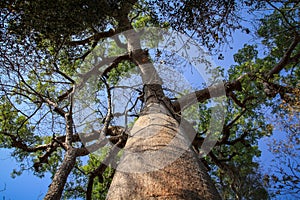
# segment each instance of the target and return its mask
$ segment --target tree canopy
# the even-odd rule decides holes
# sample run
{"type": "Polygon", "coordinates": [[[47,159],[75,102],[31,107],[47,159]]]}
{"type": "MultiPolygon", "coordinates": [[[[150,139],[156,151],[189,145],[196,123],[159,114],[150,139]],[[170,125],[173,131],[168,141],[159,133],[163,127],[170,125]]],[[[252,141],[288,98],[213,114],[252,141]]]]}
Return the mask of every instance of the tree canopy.
{"type": "MultiPolygon", "coordinates": [[[[238,1],[226,0],[191,1],[175,0],[163,1],[142,0],[112,1],[78,0],[74,1],[66,0],[53,1],[49,0],[26,1],[20,0],[6,0],[0,2],[1,13],[0,32],[0,103],[0,147],[13,149],[12,155],[20,164],[20,168],[13,170],[14,175],[19,175],[27,169],[40,178],[51,172],[53,180],[45,199],[61,198],[105,199],[112,178],[133,124],[140,116],[147,102],[154,101],[148,85],[160,85],[155,95],[165,97],[167,106],[193,124],[196,134],[192,140],[193,149],[201,155],[202,144],[209,136],[210,122],[219,116],[212,116],[214,107],[222,105],[225,113],[221,129],[215,133],[218,137],[213,149],[203,157],[199,156],[213,179],[221,196],[226,199],[268,199],[269,195],[264,181],[270,182],[270,176],[263,179],[261,174],[257,173],[259,166],[255,159],[261,156],[257,141],[272,134],[276,124],[267,119],[274,115],[281,121],[292,115],[296,119],[299,114],[299,103],[300,15],[298,1],[238,1]],[[159,43],[166,40],[156,30],[164,30],[166,35],[173,31],[184,35],[192,40],[186,39],[182,47],[187,53],[194,44],[203,47],[203,52],[210,51],[222,58],[220,47],[230,43],[234,31],[242,31],[247,34],[254,33],[261,45],[247,44],[234,55],[235,65],[217,67],[219,73],[212,70],[206,57],[198,57],[197,62],[206,64],[205,74],[210,72],[211,81],[188,88],[174,75],[170,75],[170,71],[152,67],[156,63],[170,65],[174,71],[192,71],[193,55],[187,54],[181,58],[174,56],[177,52],[158,49],[159,43]],[[244,12],[261,12],[256,29],[246,26],[242,20],[247,20],[244,12]],[[215,100],[214,91],[223,90],[225,101],[215,100]],[[156,29],[144,29],[148,27],[156,27],[156,29]],[[140,67],[148,63],[148,68],[140,67]]],[[[279,180],[292,182],[296,176],[285,174],[279,180]]],[[[293,126],[299,128],[296,124],[300,121],[295,120],[293,126]]],[[[292,188],[300,188],[298,183],[292,188]]]]}

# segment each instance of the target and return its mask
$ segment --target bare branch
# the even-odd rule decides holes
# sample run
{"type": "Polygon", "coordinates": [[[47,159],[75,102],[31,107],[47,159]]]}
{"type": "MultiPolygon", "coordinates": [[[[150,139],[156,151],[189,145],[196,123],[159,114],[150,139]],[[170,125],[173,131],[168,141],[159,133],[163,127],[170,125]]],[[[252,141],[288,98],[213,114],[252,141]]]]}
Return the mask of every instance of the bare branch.
{"type": "Polygon", "coordinates": [[[192,93],[186,95],[182,97],[173,103],[174,110],[177,112],[181,111],[196,103],[200,103],[205,101],[211,98],[216,97],[222,96],[229,93],[236,90],[240,91],[241,90],[241,86],[240,79],[237,79],[236,81],[224,83],[219,83],[201,90],[196,91],[192,93]]]}
{"type": "Polygon", "coordinates": [[[55,71],[56,72],[61,75],[68,80],[73,84],[75,84],[75,81],[69,76],[65,73],[60,70],[59,69],[59,68],[56,63],[54,63],[55,71]]]}
{"type": "MultiPolygon", "coordinates": [[[[114,57],[104,58],[101,62],[96,65],[89,71],[83,74],[79,74],[79,78],[80,76],[82,78],[82,82],[77,85],[77,89],[81,89],[81,88],[86,81],[92,76],[104,76],[108,74],[113,68],[117,67],[120,62],[127,60],[131,60],[129,54],[128,55],[127,53],[122,55],[114,57]],[[102,69],[100,68],[106,65],[109,64],[106,68],[102,69]]],[[[65,95],[67,95],[66,93],[65,95]]]]}

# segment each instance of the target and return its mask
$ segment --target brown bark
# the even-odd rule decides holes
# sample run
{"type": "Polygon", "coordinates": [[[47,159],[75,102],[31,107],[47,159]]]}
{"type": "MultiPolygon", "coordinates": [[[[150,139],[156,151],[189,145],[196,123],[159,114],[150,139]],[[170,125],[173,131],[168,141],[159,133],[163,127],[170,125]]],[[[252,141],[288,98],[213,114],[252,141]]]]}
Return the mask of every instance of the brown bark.
{"type": "Polygon", "coordinates": [[[61,197],[65,184],[67,180],[68,176],[73,168],[75,164],[76,160],[76,149],[70,148],[66,153],[64,157],[63,161],[57,172],[56,172],[51,184],[50,185],[47,193],[45,197],[44,196],[44,200],[57,200],[61,199],[61,197]]]}
{"type": "MultiPolygon", "coordinates": [[[[177,200],[181,199],[190,200],[195,200],[199,199],[208,200],[216,200],[221,199],[209,176],[206,171],[206,169],[197,157],[191,146],[193,138],[189,130],[182,126],[185,120],[178,119],[179,115],[174,112],[174,107],[169,100],[165,96],[162,87],[162,80],[152,64],[147,51],[141,49],[139,32],[130,31],[125,34],[127,41],[127,49],[133,62],[138,66],[144,86],[144,107],[140,117],[135,123],[131,130],[124,149],[124,153],[116,171],[107,196],[107,200],[117,200],[168,199],[177,200]]],[[[126,15],[125,15],[118,20],[129,27],[132,27],[126,15]]]]}
{"type": "Polygon", "coordinates": [[[203,165],[197,157],[195,153],[190,147],[190,140],[185,134],[185,129],[179,125],[178,121],[174,119],[163,105],[157,103],[149,104],[156,111],[142,116],[137,120],[132,130],[125,147],[125,151],[112,182],[107,198],[109,200],[115,200],[128,199],[132,200],[151,199],[169,199],[176,200],[180,199],[191,200],[195,200],[199,199],[208,200],[212,199],[214,200],[221,199],[203,165]]]}

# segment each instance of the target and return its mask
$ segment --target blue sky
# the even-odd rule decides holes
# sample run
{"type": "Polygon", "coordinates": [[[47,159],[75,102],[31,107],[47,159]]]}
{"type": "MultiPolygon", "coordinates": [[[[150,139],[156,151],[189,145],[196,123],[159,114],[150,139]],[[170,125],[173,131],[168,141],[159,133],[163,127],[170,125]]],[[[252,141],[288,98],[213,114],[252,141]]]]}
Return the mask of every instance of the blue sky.
{"type": "Polygon", "coordinates": [[[18,169],[19,165],[10,155],[11,150],[4,149],[0,149],[0,164],[1,168],[0,173],[0,199],[3,200],[38,200],[43,199],[47,191],[48,186],[50,183],[50,178],[51,177],[47,176],[42,179],[32,175],[32,172],[26,170],[22,175],[17,177],[13,179],[10,175],[13,169],[18,169]]]}

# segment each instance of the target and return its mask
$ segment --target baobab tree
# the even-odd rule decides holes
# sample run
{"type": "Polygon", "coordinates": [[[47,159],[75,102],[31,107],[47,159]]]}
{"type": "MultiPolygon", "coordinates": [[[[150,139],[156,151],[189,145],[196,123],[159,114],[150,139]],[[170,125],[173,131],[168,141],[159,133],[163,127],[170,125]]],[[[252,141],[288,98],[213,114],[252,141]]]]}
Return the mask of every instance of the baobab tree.
{"type": "Polygon", "coordinates": [[[14,156],[20,160],[32,159],[28,167],[40,176],[49,170],[52,174],[52,181],[44,199],[58,199],[64,197],[85,195],[87,199],[92,199],[98,183],[113,178],[106,199],[222,199],[217,190],[229,183],[232,190],[240,198],[235,176],[239,169],[256,167],[251,158],[260,155],[256,145],[258,139],[273,132],[260,113],[259,109],[278,94],[283,99],[293,95],[293,80],[287,85],[281,83],[283,79],[295,80],[294,71],[291,76],[281,75],[282,70],[293,71],[299,60],[299,28],[296,21],[291,17],[297,6],[296,2],[278,2],[282,8],[276,7],[269,1],[257,3],[253,1],[134,1],[75,1],[63,0],[56,2],[40,0],[32,1],[1,1],[1,135],[2,147],[14,149],[14,156]],[[239,23],[239,9],[245,6],[250,9],[270,7],[278,12],[286,30],[291,33],[285,37],[287,43],[282,44],[266,30],[260,29],[262,36],[272,45],[280,46],[282,50],[271,56],[259,60],[254,46],[245,46],[234,58],[239,65],[231,68],[228,78],[221,79],[202,48],[194,50],[193,46],[202,46],[208,51],[215,51],[218,45],[226,43],[231,31],[238,29],[250,31],[239,23]],[[158,68],[157,63],[185,71],[197,63],[203,63],[202,73],[210,75],[200,89],[201,81],[197,89],[177,91],[180,83],[174,73],[162,76],[163,68],[158,68]],[[178,50],[177,35],[184,35],[184,41],[178,50]],[[98,151],[104,159],[97,163],[94,154],[98,151]],[[175,83],[177,89],[169,87],[166,77],[175,83]],[[83,162],[88,155],[90,167],[85,166],[83,162]],[[117,94],[119,89],[125,91],[121,99],[117,94]],[[116,170],[105,175],[108,166],[116,170]],[[162,49],[161,42],[166,45],[162,49]]]}

